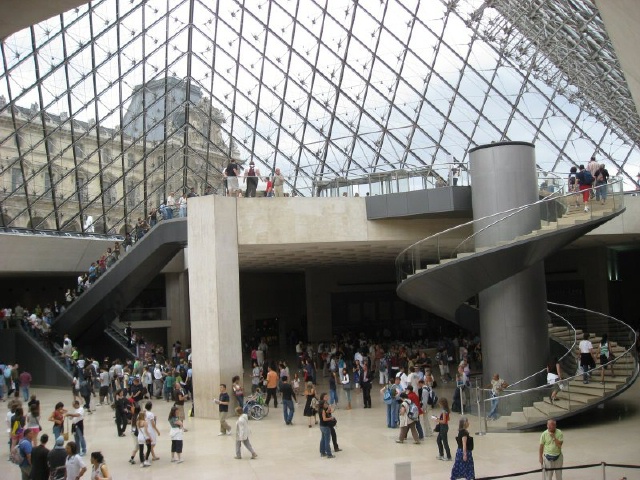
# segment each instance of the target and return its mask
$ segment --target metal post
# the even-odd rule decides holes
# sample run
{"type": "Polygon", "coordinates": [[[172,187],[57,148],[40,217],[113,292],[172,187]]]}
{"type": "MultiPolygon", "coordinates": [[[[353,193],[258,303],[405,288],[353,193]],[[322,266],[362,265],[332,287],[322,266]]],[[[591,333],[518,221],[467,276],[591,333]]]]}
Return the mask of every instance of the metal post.
{"type": "Polygon", "coordinates": [[[484,398],[480,402],[480,397],[482,394],[482,389],[478,384],[479,382],[477,377],[476,379],[476,398],[477,408],[480,426],[480,431],[475,433],[477,436],[481,436],[486,435],[487,431],[487,427],[485,411],[484,413],[481,406],[485,406],[484,398]]]}
{"type": "Polygon", "coordinates": [[[601,463],[602,469],[602,480],[606,480],[606,466],[605,462],[603,462],[601,463]]]}

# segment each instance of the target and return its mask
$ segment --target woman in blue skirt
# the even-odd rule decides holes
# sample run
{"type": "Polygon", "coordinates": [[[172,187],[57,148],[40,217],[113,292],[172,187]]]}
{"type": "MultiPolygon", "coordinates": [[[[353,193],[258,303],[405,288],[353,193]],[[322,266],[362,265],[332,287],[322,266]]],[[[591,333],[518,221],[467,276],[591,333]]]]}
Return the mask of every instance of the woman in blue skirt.
{"type": "Polygon", "coordinates": [[[453,480],[463,478],[467,480],[475,480],[474,463],[472,454],[473,446],[473,439],[468,432],[469,422],[467,417],[462,416],[459,422],[459,431],[456,440],[458,448],[456,452],[455,459],[450,478],[453,480]]]}

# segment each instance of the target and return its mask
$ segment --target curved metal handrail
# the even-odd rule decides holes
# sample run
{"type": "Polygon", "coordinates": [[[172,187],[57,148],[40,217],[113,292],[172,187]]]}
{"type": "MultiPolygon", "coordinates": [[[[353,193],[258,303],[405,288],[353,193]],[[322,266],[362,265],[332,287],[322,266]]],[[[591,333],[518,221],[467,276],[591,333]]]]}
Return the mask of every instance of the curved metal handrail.
{"type": "MultiPolygon", "coordinates": [[[[483,225],[479,231],[466,236],[450,253],[457,254],[461,245],[473,238],[481,231],[485,232],[490,227],[494,227],[502,223],[520,213],[536,208],[545,203],[553,201],[566,200],[573,198],[583,192],[576,192],[562,193],[554,192],[552,194],[527,205],[516,207],[466,222],[462,224],[451,227],[414,243],[402,250],[396,258],[395,264],[399,285],[405,279],[404,277],[407,272],[403,272],[404,259],[414,251],[419,249],[429,243],[437,245],[440,239],[456,231],[462,231],[479,224],[483,225]],[[491,225],[484,225],[487,220],[491,221],[491,225]]],[[[617,201],[616,195],[622,192],[622,181],[618,179],[615,181],[607,184],[606,187],[612,189],[612,193],[614,212],[623,207],[623,200],[617,201]]],[[[438,255],[438,261],[441,261],[440,249],[437,247],[438,255]]],[[[588,210],[589,215],[593,216],[593,210],[588,210]]],[[[594,191],[599,187],[591,187],[594,191]]],[[[454,258],[450,254],[448,258],[454,258]]],[[[619,199],[623,199],[622,194],[619,199]]]]}
{"type": "Polygon", "coordinates": [[[532,204],[526,205],[522,207],[519,207],[512,212],[505,216],[500,218],[480,229],[476,231],[471,235],[458,244],[452,252],[452,256],[457,254],[460,247],[469,240],[474,238],[481,233],[487,230],[491,227],[515,215],[532,206],[546,201],[550,201],[552,197],[560,197],[560,195],[554,195],[561,192],[553,192],[549,195],[543,198],[532,204]]]}
{"type": "MultiPolygon", "coordinates": [[[[606,328],[610,333],[612,329],[612,325],[618,326],[620,332],[627,333],[627,341],[628,345],[622,354],[604,364],[597,366],[589,372],[593,375],[614,364],[624,358],[629,357],[634,359],[633,370],[623,385],[630,385],[635,381],[640,373],[640,365],[636,348],[637,335],[634,329],[629,325],[621,320],[606,314],[587,309],[554,302],[548,302],[548,306],[553,306],[606,319],[609,323],[606,328]]],[[[544,384],[526,389],[513,391],[500,395],[500,400],[517,397],[548,390],[550,385],[545,382],[544,384]]],[[[555,312],[548,311],[572,325],[574,340],[571,348],[558,362],[575,351],[575,347],[578,341],[576,331],[575,324],[571,324],[567,319],[555,312]]],[[[581,379],[584,375],[581,372],[561,379],[564,385],[569,385],[572,380],[581,379]]],[[[604,394],[602,399],[610,398],[610,396],[619,394],[621,390],[618,389],[604,394]]],[[[483,395],[491,389],[478,388],[479,392],[483,395]]],[[[482,398],[482,403],[491,402],[492,398],[482,398]]],[[[529,379],[545,370],[545,368],[533,375],[526,377],[529,379]]],[[[610,341],[614,341],[621,347],[620,341],[610,339],[610,341]]],[[[570,386],[565,391],[571,394],[570,386]]],[[[524,382],[524,378],[516,383],[524,382]]],[[[589,408],[594,405],[590,405],[584,408],[589,408]]],[[[567,409],[567,414],[571,411],[567,409]]],[[[571,403],[570,396],[568,401],[571,403]]]]}
{"type": "MultiPolygon", "coordinates": [[[[571,355],[577,344],[577,340],[576,331],[572,324],[568,320],[557,313],[547,309],[547,313],[558,318],[560,320],[566,323],[569,329],[573,334],[573,342],[571,346],[567,350],[563,356],[558,359],[558,362],[562,362],[566,358],[571,355]]],[[[510,384],[505,390],[512,392],[524,391],[522,390],[514,390],[512,387],[519,384],[531,379],[541,374],[546,371],[546,367],[524,378],[510,384]]],[[[489,391],[492,389],[486,389],[482,388],[481,391],[489,391]]]]}

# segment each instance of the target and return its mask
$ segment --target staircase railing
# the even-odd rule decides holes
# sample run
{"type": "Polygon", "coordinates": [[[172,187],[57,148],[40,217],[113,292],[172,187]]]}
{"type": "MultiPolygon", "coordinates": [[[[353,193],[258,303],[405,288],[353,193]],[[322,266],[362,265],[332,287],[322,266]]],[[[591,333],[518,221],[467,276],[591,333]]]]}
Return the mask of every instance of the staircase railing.
{"type": "MultiPolygon", "coordinates": [[[[555,312],[548,310],[549,318],[549,323],[554,327],[564,327],[571,334],[570,341],[564,341],[558,338],[554,338],[550,333],[550,340],[553,340],[562,350],[560,355],[556,355],[559,359],[561,366],[564,362],[568,366],[572,364],[572,353],[575,349],[578,343],[575,329],[568,320],[555,312]]],[[[516,386],[523,384],[533,379],[537,379],[538,383],[542,379],[546,379],[546,367],[545,367],[524,378],[509,383],[508,392],[511,393],[517,391],[516,386]]],[[[550,346],[552,353],[554,349],[550,346]]]]}
{"type": "Polygon", "coordinates": [[[550,231],[562,229],[573,224],[569,221],[561,221],[566,217],[579,215],[579,220],[587,221],[600,217],[607,211],[615,212],[624,208],[623,182],[620,178],[616,178],[606,185],[590,189],[599,194],[606,190],[606,199],[603,204],[592,199],[588,201],[586,212],[583,205],[575,207],[576,202],[581,201],[582,192],[566,192],[564,186],[556,185],[553,192],[540,189],[540,194],[543,198],[533,203],[494,214],[453,227],[419,241],[403,250],[396,259],[396,271],[398,284],[417,273],[442,262],[500,246],[523,239],[540,230],[550,231]]]}
{"type": "Polygon", "coordinates": [[[509,416],[515,413],[524,412],[523,417],[513,419],[506,424],[499,422],[487,422],[486,416],[491,407],[492,398],[490,389],[476,388],[475,394],[480,401],[480,416],[486,431],[500,431],[506,428],[530,428],[546,422],[547,418],[561,418],[572,414],[576,411],[593,407],[605,400],[622,393],[636,380],[640,371],[636,346],[637,339],[635,330],[624,322],[611,316],[586,309],[552,302],[547,302],[554,311],[550,311],[552,322],[560,324],[560,319],[572,325],[571,340],[563,342],[567,352],[559,360],[562,372],[562,380],[556,402],[552,404],[549,397],[554,387],[546,384],[546,368],[526,379],[540,375],[539,386],[527,389],[513,391],[513,386],[523,381],[514,382],[499,398],[498,413],[502,416],[509,416]],[[577,346],[584,333],[589,333],[593,344],[596,358],[596,368],[590,371],[589,385],[583,384],[583,373],[576,371],[579,360],[577,346]],[[610,348],[615,357],[601,365],[599,354],[600,338],[605,332],[608,336],[610,348]],[[544,402],[543,410],[531,410],[527,413],[523,410],[535,408],[536,402],[544,402]],[[600,382],[604,370],[604,383],[600,382]]]}

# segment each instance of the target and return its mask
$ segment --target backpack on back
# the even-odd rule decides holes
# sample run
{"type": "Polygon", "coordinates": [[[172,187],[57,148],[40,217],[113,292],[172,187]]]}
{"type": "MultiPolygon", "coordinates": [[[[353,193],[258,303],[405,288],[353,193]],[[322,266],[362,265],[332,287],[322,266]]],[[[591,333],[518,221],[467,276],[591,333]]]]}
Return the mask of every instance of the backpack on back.
{"type": "Polygon", "coordinates": [[[24,455],[23,455],[22,451],[21,446],[24,441],[29,441],[24,439],[19,442],[19,443],[15,445],[11,451],[10,456],[10,458],[11,462],[19,466],[25,461],[24,455]]]}
{"type": "Polygon", "coordinates": [[[409,420],[413,421],[417,421],[419,418],[419,410],[417,406],[417,405],[412,402],[410,402],[407,409],[407,413],[409,420]]]}
{"type": "Polygon", "coordinates": [[[592,184],[594,180],[593,176],[590,171],[585,169],[585,170],[582,171],[584,184],[589,185],[591,185],[592,184]]]}
{"type": "Polygon", "coordinates": [[[380,360],[379,365],[379,369],[381,372],[385,372],[387,370],[388,364],[387,359],[384,357],[383,356],[380,360]]]}
{"type": "Polygon", "coordinates": [[[393,395],[391,387],[387,387],[384,392],[383,400],[385,404],[389,405],[392,403],[393,399],[393,395]]]}
{"type": "Polygon", "coordinates": [[[427,400],[427,405],[434,407],[438,404],[438,397],[433,389],[431,388],[428,393],[427,400]]]}

